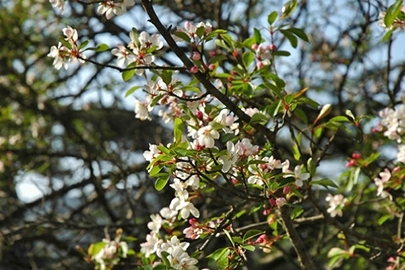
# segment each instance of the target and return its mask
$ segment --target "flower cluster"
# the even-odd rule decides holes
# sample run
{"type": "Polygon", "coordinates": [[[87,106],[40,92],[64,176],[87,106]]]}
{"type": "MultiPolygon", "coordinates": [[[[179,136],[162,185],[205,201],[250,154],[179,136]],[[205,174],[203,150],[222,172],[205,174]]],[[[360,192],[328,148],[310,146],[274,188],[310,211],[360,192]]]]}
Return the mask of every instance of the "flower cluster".
{"type": "MultiPolygon", "coordinates": [[[[134,29],[130,34],[131,42],[126,46],[131,50],[129,50],[124,46],[120,44],[116,48],[112,50],[112,54],[117,57],[117,65],[120,66],[133,63],[137,66],[149,66],[154,62],[155,58],[153,52],[162,48],[163,47],[163,43],[160,38],[160,35],[156,34],[150,35],[146,32],[142,32],[139,36],[134,29]]],[[[141,69],[137,69],[135,74],[141,75],[144,71],[141,69]]]]}
{"type": "Polygon", "coordinates": [[[381,121],[379,125],[375,130],[382,132],[384,136],[391,140],[395,140],[397,144],[398,151],[396,155],[396,159],[397,165],[391,171],[389,168],[385,168],[382,172],[379,173],[379,177],[374,178],[375,185],[377,186],[377,196],[381,196],[383,198],[388,198],[392,200],[392,195],[385,189],[388,187],[396,189],[401,184],[404,177],[403,172],[401,168],[405,163],[405,146],[403,142],[403,138],[405,134],[405,104],[402,104],[394,108],[386,108],[379,113],[380,118],[381,116],[381,121]]]}
{"type": "MultiPolygon", "coordinates": [[[[141,244],[141,252],[145,254],[145,257],[149,258],[152,254],[156,254],[161,259],[165,258],[165,260],[169,262],[170,266],[175,269],[184,270],[195,270],[199,269],[195,266],[198,262],[198,260],[189,256],[187,249],[190,244],[186,242],[181,242],[176,236],[172,236],[169,240],[165,240],[161,239],[157,233],[153,232],[146,236],[147,241],[141,244]]],[[[158,265],[162,263],[161,261],[154,262],[154,266],[158,265]]]]}
{"type": "Polygon", "coordinates": [[[52,46],[48,55],[48,57],[54,58],[53,64],[55,68],[59,70],[62,66],[63,67],[68,70],[68,62],[75,62],[80,61],[78,62],[84,63],[84,59],[87,57],[81,52],[81,46],[78,45],[78,35],[77,30],[72,28],[69,26],[62,29],[64,36],[58,44],[58,46],[52,46]]]}
{"type": "MultiPolygon", "coordinates": [[[[390,27],[387,27],[385,23],[386,12],[383,11],[379,13],[379,17],[378,24],[379,26],[384,28],[388,30],[392,30],[396,28],[404,29],[405,27],[405,20],[402,15],[402,18],[398,18],[398,17],[395,19],[390,27]]],[[[402,14],[404,14],[405,10],[405,6],[402,6],[401,11],[402,14]]]]}
{"type": "Polygon", "coordinates": [[[117,229],[115,240],[111,240],[109,236],[105,238],[100,242],[92,245],[89,249],[89,254],[88,261],[94,261],[96,264],[96,269],[103,270],[110,269],[120,261],[120,258],[126,258],[129,253],[128,245],[125,241],[120,241],[122,234],[122,229],[117,229]]]}
{"type": "Polygon", "coordinates": [[[328,202],[329,202],[329,207],[327,210],[327,212],[332,216],[330,217],[335,217],[336,215],[341,217],[343,214],[342,210],[344,207],[347,201],[347,197],[346,199],[343,194],[334,195],[328,194],[325,200],[328,202]]]}
{"type": "Polygon", "coordinates": [[[127,8],[135,5],[135,1],[133,0],[120,0],[120,2],[112,1],[103,1],[99,2],[99,5],[97,9],[97,12],[102,15],[105,14],[107,19],[111,19],[114,15],[114,14],[118,16],[124,14],[127,10],[127,8]]]}
{"type": "Polygon", "coordinates": [[[174,38],[177,41],[183,41],[181,40],[187,41],[191,41],[189,40],[196,42],[197,38],[201,38],[202,36],[207,34],[211,32],[212,30],[212,26],[209,22],[203,23],[205,22],[201,22],[195,25],[191,22],[190,21],[186,21],[183,28],[178,27],[176,31],[177,33],[178,35],[175,35],[174,38]],[[180,35],[178,33],[183,33],[187,36],[181,35],[180,35]]]}
{"type": "Polygon", "coordinates": [[[57,8],[61,10],[61,14],[63,15],[65,7],[65,3],[64,0],[49,0],[49,1],[51,4],[53,8],[57,8]]]}
{"type": "Polygon", "coordinates": [[[392,140],[396,140],[398,142],[402,142],[402,137],[405,133],[405,105],[401,103],[401,105],[395,108],[386,108],[379,113],[382,120],[379,129],[380,131],[384,131],[383,135],[392,140]]]}

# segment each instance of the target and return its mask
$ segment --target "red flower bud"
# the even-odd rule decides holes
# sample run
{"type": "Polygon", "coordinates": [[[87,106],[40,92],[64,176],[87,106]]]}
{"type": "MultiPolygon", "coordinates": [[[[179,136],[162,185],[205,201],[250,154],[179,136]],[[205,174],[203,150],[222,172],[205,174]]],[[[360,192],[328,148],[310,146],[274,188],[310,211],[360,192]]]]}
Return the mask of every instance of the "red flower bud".
{"type": "Polygon", "coordinates": [[[190,72],[194,74],[198,72],[199,68],[197,66],[193,66],[190,70],[190,72]]]}

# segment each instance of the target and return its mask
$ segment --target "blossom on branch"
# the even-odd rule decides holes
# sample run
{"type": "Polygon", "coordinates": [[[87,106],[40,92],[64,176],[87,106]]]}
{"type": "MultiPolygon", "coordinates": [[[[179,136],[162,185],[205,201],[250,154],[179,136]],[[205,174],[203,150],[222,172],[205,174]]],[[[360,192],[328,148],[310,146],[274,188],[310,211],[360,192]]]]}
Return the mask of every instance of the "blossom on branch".
{"type": "Polygon", "coordinates": [[[333,196],[330,194],[329,193],[325,199],[328,203],[329,201],[329,207],[327,210],[327,212],[332,216],[330,217],[334,217],[337,215],[341,217],[343,214],[342,209],[347,201],[347,197],[346,199],[342,194],[340,194],[333,196]]]}
{"type": "Polygon", "coordinates": [[[64,14],[65,4],[64,0],[49,0],[49,1],[51,4],[53,8],[59,8],[61,11],[62,16],[64,14]]]}
{"type": "Polygon", "coordinates": [[[386,191],[384,189],[385,186],[391,178],[391,173],[388,169],[386,167],[384,171],[379,173],[379,177],[375,178],[374,180],[375,184],[377,187],[377,196],[382,196],[380,197],[385,198],[389,197],[392,201],[392,196],[386,191]]]}
{"type": "Polygon", "coordinates": [[[87,57],[80,51],[78,44],[78,35],[77,30],[68,26],[62,29],[64,36],[64,43],[59,42],[57,46],[52,46],[48,55],[46,56],[54,58],[53,64],[55,68],[59,70],[62,66],[63,67],[68,70],[68,62],[75,62],[79,61],[80,63],[84,63],[84,59],[87,57]]]}
{"type": "Polygon", "coordinates": [[[135,0],[121,0],[121,2],[109,1],[103,1],[99,3],[99,7],[97,8],[97,12],[102,15],[106,13],[106,17],[108,20],[111,19],[114,15],[114,14],[118,16],[123,14],[127,11],[127,7],[131,7],[135,4],[135,0]]]}
{"type": "Polygon", "coordinates": [[[117,48],[115,48],[110,52],[118,58],[117,60],[117,64],[119,67],[125,65],[125,63],[131,63],[135,61],[135,56],[129,52],[128,51],[123,45],[119,44],[117,44],[117,48]]]}
{"type": "Polygon", "coordinates": [[[200,145],[205,147],[210,148],[214,147],[215,143],[215,139],[219,139],[220,136],[217,130],[216,130],[210,125],[206,125],[208,126],[203,127],[198,130],[198,136],[197,140],[200,145]]]}

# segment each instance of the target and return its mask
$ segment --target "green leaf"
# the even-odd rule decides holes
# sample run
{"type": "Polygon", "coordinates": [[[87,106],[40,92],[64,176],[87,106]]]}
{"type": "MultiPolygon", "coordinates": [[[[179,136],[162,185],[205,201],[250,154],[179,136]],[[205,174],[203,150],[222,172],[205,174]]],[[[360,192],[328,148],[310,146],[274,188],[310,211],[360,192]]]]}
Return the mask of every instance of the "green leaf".
{"type": "Polygon", "coordinates": [[[298,40],[296,36],[289,32],[289,29],[285,30],[280,30],[281,33],[288,39],[290,43],[293,48],[296,48],[298,44],[298,40]]]}
{"type": "Polygon", "coordinates": [[[305,32],[302,29],[298,28],[289,28],[288,31],[292,33],[301,39],[309,43],[309,39],[305,32]]]}
{"type": "Polygon", "coordinates": [[[168,259],[167,258],[169,255],[169,253],[165,251],[162,251],[161,253],[161,257],[163,261],[167,268],[168,270],[169,268],[167,267],[170,267],[170,263],[168,259]]]}
{"type": "Polygon", "coordinates": [[[269,73],[268,76],[273,80],[277,87],[279,87],[281,89],[285,87],[285,82],[275,74],[273,73],[269,73]]]}
{"type": "Polygon", "coordinates": [[[325,178],[320,180],[315,181],[311,181],[310,184],[313,185],[320,185],[328,189],[328,187],[338,188],[338,187],[331,179],[325,178]]]}
{"type": "Polygon", "coordinates": [[[131,30],[130,37],[133,42],[137,45],[141,44],[140,43],[139,40],[138,31],[137,29],[133,27],[131,30]]]}
{"type": "Polygon", "coordinates": [[[262,37],[260,31],[261,30],[257,30],[259,29],[254,28],[254,33],[255,43],[258,44],[262,43],[262,37]]]}
{"type": "Polygon", "coordinates": [[[182,120],[179,118],[175,118],[174,123],[174,138],[177,143],[181,142],[182,137],[184,128],[182,120]]]}
{"type": "Polygon", "coordinates": [[[253,230],[248,230],[243,236],[243,242],[247,242],[246,241],[255,237],[263,234],[265,232],[261,230],[251,229],[253,230]]]}
{"type": "Polygon", "coordinates": [[[222,34],[219,36],[221,36],[225,43],[230,47],[227,48],[233,48],[235,44],[235,42],[229,34],[222,34]]]}
{"type": "Polygon", "coordinates": [[[166,85],[169,85],[171,83],[172,79],[172,72],[173,74],[172,70],[162,70],[161,75],[160,75],[163,81],[166,85]]]}
{"type": "Polygon", "coordinates": [[[350,122],[350,120],[345,116],[336,116],[332,118],[328,121],[331,122],[350,122]]]}
{"type": "Polygon", "coordinates": [[[268,16],[267,20],[268,20],[269,25],[272,25],[275,21],[277,19],[278,13],[275,11],[271,12],[268,16]]]}
{"type": "Polygon", "coordinates": [[[253,252],[255,249],[255,247],[251,245],[242,245],[242,248],[249,251],[253,252]]]}
{"type": "Polygon", "coordinates": [[[215,41],[215,45],[219,47],[223,48],[229,51],[230,49],[230,47],[226,44],[224,40],[216,39],[215,41]]]}
{"type": "Polygon", "coordinates": [[[338,260],[343,259],[347,259],[351,256],[350,255],[348,252],[348,251],[335,247],[329,251],[327,256],[330,258],[331,258],[328,263],[329,267],[330,267],[334,266],[337,262],[338,260]]]}
{"type": "Polygon", "coordinates": [[[347,251],[340,248],[334,247],[332,248],[331,248],[327,255],[329,258],[341,255],[346,255],[347,253],[347,251]]]}
{"type": "Polygon", "coordinates": [[[299,161],[301,157],[301,152],[300,154],[299,148],[297,144],[297,143],[294,142],[292,146],[293,156],[295,160],[299,161]]]}
{"type": "Polygon", "coordinates": [[[235,245],[231,236],[229,232],[227,231],[229,230],[223,229],[224,234],[225,234],[231,243],[234,248],[235,246],[235,245]]]}
{"type": "Polygon", "coordinates": [[[351,172],[348,183],[346,187],[347,192],[348,191],[351,191],[354,185],[357,184],[361,169],[362,168],[358,167],[353,171],[351,171],[351,172]]]}
{"type": "Polygon", "coordinates": [[[87,47],[87,43],[88,44],[90,40],[86,40],[80,44],[78,48],[79,50],[79,51],[85,47],[86,45],[87,47]]]}
{"type": "Polygon", "coordinates": [[[307,167],[309,172],[311,176],[315,175],[316,169],[316,165],[312,158],[312,157],[308,159],[307,163],[307,167]]]}
{"type": "Polygon", "coordinates": [[[174,31],[174,35],[188,43],[191,41],[190,36],[184,32],[180,31],[176,31],[175,33],[174,31]]]}
{"type": "Polygon", "coordinates": [[[222,257],[226,257],[229,253],[229,248],[222,248],[218,249],[212,253],[207,256],[207,258],[213,259],[215,261],[219,260],[222,257]],[[226,254],[226,256],[223,255],[226,254]]]}
{"type": "Polygon", "coordinates": [[[127,236],[123,237],[123,240],[127,242],[132,242],[137,241],[137,238],[132,236],[127,236]]]}
{"type": "Polygon", "coordinates": [[[60,40],[58,41],[62,43],[61,44],[69,49],[72,49],[72,44],[66,40],[63,36],[59,36],[58,40],[60,40]]]}
{"type": "Polygon", "coordinates": [[[287,51],[284,51],[280,50],[278,51],[274,51],[272,54],[275,56],[286,56],[286,57],[291,55],[291,53],[287,51]]]}
{"type": "Polygon", "coordinates": [[[128,90],[126,91],[125,96],[126,97],[127,97],[133,93],[138,89],[141,87],[139,86],[133,86],[135,87],[132,87],[128,90]]]}
{"type": "Polygon", "coordinates": [[[88,254],[94,256],[98,254],[104,247],[107,243],[103,242],[96,242],[98,243],[94,243],[89,246],[88,250],[88,254]]]}
{"type": "Polygon", "coordinates": [[[291,103],[294,99],[294,94],[289,94],[285,96],[284,99],[285,103],[287,104],[291,104],[291,103]]]}
{"type": "Polygon", "coordinates": [[[389,214],[385,215],[384,215],[379,218],[377,222],[380,226],[384,224],[387,220],[389,220],[393,218],[393,215],[389,214]]]}
{"type": "Polygon", "coordinates": [[[244,53],[242,57],[242,60],[245,67],[248,68],[251,63],[252,63],[255,58],[255,54],[249,51],[248,51],[244,53]]]}
{"type": "Polygon", "coordinates": [[[279,113],[280,109],[284,106],[282,106],[282,101],[279,101],[272,103],[268,108],[267,110],[270,115],[274,117],[275,116],[279,113]]]}
{"type": "Polygon", "coordinates": [[[391,36],[394,30],[393,29],[388,31],[384,34],[384,35],[381,40],[381,42],[384,42],[388,40],[391,36]]]}
{"type": "Polygon", "coordinates": [[[232,238],[232,242],[238,244],[242,244],[243,242],[242,238],[239,236],[233,236],[232,238]]]}
{"type": "Polygon", "coordinates": [[[161,191],[167,184],[170,178],[170,175],[165,176],[167,177],[162,177],[157,179],[155,182],[155,188],[157,191],[161,191]]]}
{"type": "Polygon", "coordinates": [[[135,73],[135,69],[129,69],[131,70],[126,70],[122,72],[122,78],[125,82],[129,81],[133,77],[135,73]]]}
{"type": "Polygon", "coordinates": [[[200,38],[202,37],[205,32],[205,28],[202,26],[200,27],[198,27],[196,31],[196,35],[200,38]]]}
{"type": "Polygon", "coordinates": [[[151,177],[155,176],[159,173],[161,172],[162,168],[163,167],[158,166],[154,166],[149,173],[149,174],[151,177]]]}
{"type": "Polygon", "coordinates": [[[384,23],[387,28],[391,28],[390,27],[399,14],[401,10],[403,2],[403,0],[396,0],[396,2],[389,7],[386,13],[386,15],[384,19],[384,23]]]}
{"type": "Polygon", "coordinates": [[[299,108],[296,108],[293,112],[293,114],[301,120],[307,125],[308,125],[308,119],[304,111],[299,108]]]}
{"type": "Polygon", "coordinates": [[[296,208],[295,206],[293,210],[290,214],[290,218],[293,219],[294,219],[300,216],[304,211],[304,209],[302,207],[298,206],[296,208]]]}
{"type": "Polygon", "coordinates": [[[101,44],[99,44],[95,49],[96,52],[103,52],[109,49],[109,46],[107,44],[103,43],[101,44]]]}
{"type": "Polygon", "coordinates": [[[285,2],[287,3],[283,6],[282,11],[281,19],[283,19],[291,15],[292,13],[295,9],[297,5],[297,0],[292,0],[287,2],[285,2]]]}
{"type": "Polygon", "coordinates": [[[321,109],[321,110],[318,115],[314,121],[314,125],[321,119],[325,117],[331,113],[332,109],[332,105],[330,104],[325,104],[321,109]]]}
{"type": "Polygon", "coordinates": [[[268,117],[267,117],[261,113],[255,113],[251,118],[249,124],[265,124],[269,121],[268,117]]]}

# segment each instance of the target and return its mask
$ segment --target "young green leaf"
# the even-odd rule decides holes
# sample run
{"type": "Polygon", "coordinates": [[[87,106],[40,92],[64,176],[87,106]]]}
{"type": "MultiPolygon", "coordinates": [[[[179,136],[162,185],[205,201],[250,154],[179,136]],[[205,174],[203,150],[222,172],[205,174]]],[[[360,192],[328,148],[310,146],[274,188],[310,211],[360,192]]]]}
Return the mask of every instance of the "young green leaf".
{"type": "Polygon", "coordinates": [[[157,191],[161,191],[167,184],[170,178],[170,175],[166,175],[168,176],[158,178],[155,182],[155,188],[157,191]]]}
{"type": "Polygon", "coordinates": [[[122,79],[126,82],[130,80],[134,75],[135,73],[135,69],[129,69],[131,70],[127,70],[123,71],[122,75],[122,79]]]}
{"type": "Polygon", "coordinates": [[[109,49],[109,46],[107,44],[103,43],[101,44],[99,44],[95,49],[96,52],[103,52],[109,49]]]}
{"type": "Polygon", "coordinates": [[[180,143],[182,138],[183,132],[183,123],[181,119],[179,118],[175,118],[174,123],[174,134],[175,142],[179,143],[179,141],[180,143]]]}
{"type": "Polygon", "coordinates": [[[384,23],[387,28],[390,28],[394,21],[396,19],[400,12],[402,7],[403,1],[404,0],[396,0],[396,2],[389,7],[386,13],[386,15],[384,19],[384,23]]]}
{"type": "Polygon", "coordinates": [[[275,21],[277,19],[278,13],[275,11],[274,11],[269,14],[267,19],[268,19],[269,26],[270,25],[272,25],[275,21]]]}
{"type": "Polygon", "coordinates": [[[292,33],[301,39],[307,42],[309,42],[309,39],[305,32],[302,29],[298,28],[289,28],[288,31],[292,33]]]}
{"type": "Polygon", "coordinates": [[[138,89],[141,87],[139,86],[135,86],[126,91],[125,96],[126,97],[127,97],[133,93],[138,89]]]}
{"type": "Polygon", "coordinates": [[[262,43],[262,37],[260,31],[258,29],[254,28],[254,33],[255,43],[258,44],[262,43]]]}

